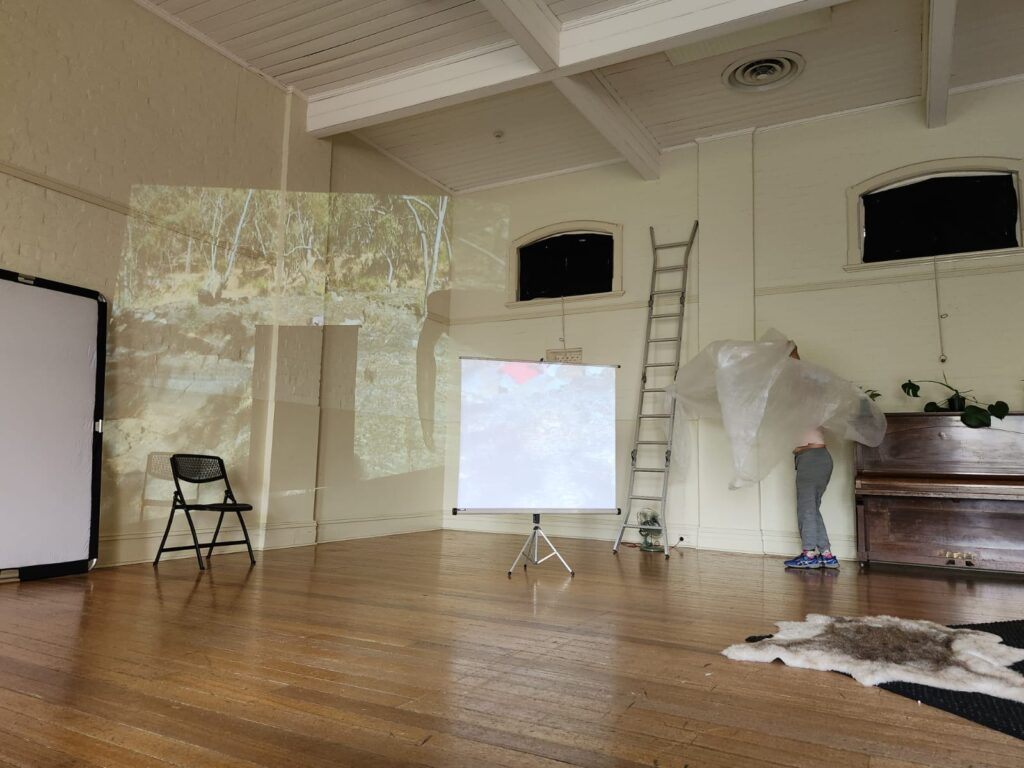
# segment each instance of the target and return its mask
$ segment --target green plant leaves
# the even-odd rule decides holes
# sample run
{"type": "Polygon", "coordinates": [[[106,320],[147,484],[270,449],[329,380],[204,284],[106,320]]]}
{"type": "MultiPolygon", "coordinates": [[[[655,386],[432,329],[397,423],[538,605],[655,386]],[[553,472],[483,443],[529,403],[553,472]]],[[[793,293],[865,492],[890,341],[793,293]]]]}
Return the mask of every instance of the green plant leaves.
{"type": "Polygon", "coordinates": [[[987,409],[992,416],[999,419],[1003,419],[1009,412],[1009,407],[1007,403],[1003,401],[997,401],[994,403],[989,405],[987,409]]]}
{"type": "Polygon", "coordinates": [[[920,386],[911,380],[904,382],[901,386],[902,391],[907,395],[911,397],[919,397],[920,386]]]}
{"type": "Polygon", "coordinates": [[[992,414],[987,410],[975,405],[970,405],[966,407],[961,416],[961,421],[967,426],[971,428],[978,428],[987,427],[991,425],[992,414]]]}
{"type": "MultiPolygon", "coordinates": [[[[970,428],[979,428],[991,426],[992,418],[1002,419],[1009,414],[1009,407],[1007,403],[1001,400],[987,405],[972,397],[971,399],[978,405],[968,405],[962,410],[961,421],[970,428]]],[[[943,405],[933,401],[926,403],[923,410],[928,413],[947,412],[960,412],[962,403],[966,400],[963,395],[972,390],[967,390],[960,392],[947,383],[928,380],[921,380],[925,383],[940,384],[954,393],[943,405]]],[[[907,396],[916,398],[920,396],[920,385],[909,379],[900,386],[902,390],[907,396]]],[[[866,390],[866,393],[872,393],[876,390],[866,390]]]]}

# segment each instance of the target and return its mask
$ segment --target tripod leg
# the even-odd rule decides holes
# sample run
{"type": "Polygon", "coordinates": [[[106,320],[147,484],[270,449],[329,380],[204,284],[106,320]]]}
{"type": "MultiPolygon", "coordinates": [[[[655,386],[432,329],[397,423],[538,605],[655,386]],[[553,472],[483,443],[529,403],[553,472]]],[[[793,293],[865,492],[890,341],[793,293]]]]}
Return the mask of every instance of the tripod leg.
{"type": "Polygon", "coordinates": [[[507,572],[510,579],[512,572],[520,560],[527,552],[532,539],[535,537],[532,533],[527,539],[519,553],[507,572]]]}
{"type": "Polygon", "coordinates": [[[573,577],[575,573],[548,538],[544,532],[538,528],[536,531],[545,541],[551,549],[553,553],[568,571],[573,577]]]}

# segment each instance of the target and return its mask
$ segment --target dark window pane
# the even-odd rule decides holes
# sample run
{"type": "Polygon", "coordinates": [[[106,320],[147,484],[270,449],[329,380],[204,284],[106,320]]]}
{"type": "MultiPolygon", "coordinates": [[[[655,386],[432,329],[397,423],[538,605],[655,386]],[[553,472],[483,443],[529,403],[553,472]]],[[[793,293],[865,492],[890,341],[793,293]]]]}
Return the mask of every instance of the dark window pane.
{"type": "Polygon", "coordinates": [[[612,235],[600,233],[575,233],[557,235],[533,242],[518,249],[519,263],[519,283],[518,297],[520,301],[607,292],[612,290],[614,263],[614,243],[612,235]]]}
{"type": "Polygon", "coordinates": [[[1017,229],[1018,207],[1017,195],[1011,174],[990,174],[975,176],[950,176],[933,178],[891,189],[863,195],[864,227],[863,261],[867,263],[1018,247],[1017,229]]]}

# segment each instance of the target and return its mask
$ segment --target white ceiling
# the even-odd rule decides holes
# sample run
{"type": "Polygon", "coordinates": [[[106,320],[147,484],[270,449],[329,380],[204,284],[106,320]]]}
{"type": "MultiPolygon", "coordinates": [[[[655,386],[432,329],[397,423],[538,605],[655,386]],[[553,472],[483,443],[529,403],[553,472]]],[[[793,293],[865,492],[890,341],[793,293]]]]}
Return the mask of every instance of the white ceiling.
{"type": "MultiPolygon", "coordinates": [[[[830,17],[826,0],[549,0],[397,0],[136,0],[195,32],[198,37],[310,98],[310,124],[321,135],[353,128],[370,143],[453,191],[464,191],[626,159],[646,178],[655,177],[658,153],[703,137],[921,96],[933,69],[921,51],[927,48],[926,0],[833,0],[830,17]],[[806,68],[791,84],[765,92],[739,93],[722,84],[721,73],[731,63],[746,56],[778,49],[795,51],[805,58],[806,68]],[[663,51],[689,45],[693,60],[674,66],[663,51]],[[814,23],[801,25],[793,13],[818,9],[814,23]],[[765,39],[750,46],[751,34],[765,39]]],[[[1024,74],[1024,0],[958,0],[951,49],[947,44],[948,86],[955,88],[1024,74]]],[[[928,87],[929,98],[946,95],[946,81],[928,87]]]]}
{"type": "Polygon", "coordinates": [[[511,42],[511,38],[477,0],[148,0],[153,5],[170,14],[252,66],[282,82],[310,95],[389,74],[495,43],[511,42]]]}
{"type": "Polygon", "coordinates": [[[455,191],[493,185],[620,159],[619,154],[551,84],[541,84],[504,94],[364,129],[358,133],[373,145],[402,160],[431,178],[443,180],[444,185],[455,191]],[[502,131],[501,138],[495,138],[495,131],[502,131]]]}
{"type": "Polygon", "coordinates": [[[1024,2],[1020,0],[962,0],[957,4],[956,33],[951,84],[955,87],[996,80],[1024,73],[1024,2]]]}
{"type": "Polygon", "coordinates": [[[661,53],[599,70],[614,92],[650,131],[661,149],[683,145],[697,138],[751,127],[768,125],[919,95],[921,86],[922,57],[921,52],[922,16],[920,0],[859,0],[833,8],[831,22],[827,28],[675,66],[661,53]],[[721,74],[729,65],[753,51],[794,50],[806,59],[806,68],[792,83],[774,90],[752,93],[735,91],[722,84],[721,74]]]}

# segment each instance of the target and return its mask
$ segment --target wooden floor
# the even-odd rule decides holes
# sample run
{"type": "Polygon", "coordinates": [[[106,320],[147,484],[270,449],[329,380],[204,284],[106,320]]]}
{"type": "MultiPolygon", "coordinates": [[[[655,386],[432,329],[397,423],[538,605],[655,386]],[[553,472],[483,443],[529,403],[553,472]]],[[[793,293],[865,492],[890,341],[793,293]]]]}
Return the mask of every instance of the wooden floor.
{"type": "Polygon", "coordinates": [[[0,586],[0,766],[473,766],[601,767],[606,766],[872,766],[1024,766],[1024,742],[836,674],[730,661],[718,654],[723,647],[807,613],[890,614],[949,623],[1024,617],[1024,581],[960,577],[940,572],[859,572],[849,563],[840,572],[785,572],[779,559],[682,550],[670,560],[626,548],[615,558],[603,542],[559,541],[578,574],[573,579],[553,561],[508,579],[504,573],[522,540],[516,537],[458,532],[432,532],[266,552],[252,570],[245,555],[217,555],[204,575],[190,559],[94,571],[88,576],[0,586]]]}

